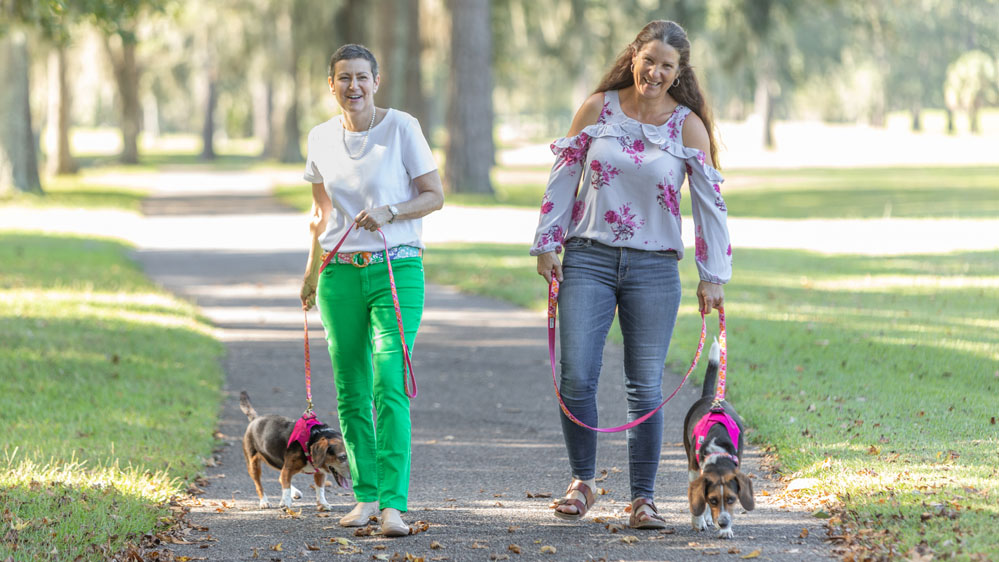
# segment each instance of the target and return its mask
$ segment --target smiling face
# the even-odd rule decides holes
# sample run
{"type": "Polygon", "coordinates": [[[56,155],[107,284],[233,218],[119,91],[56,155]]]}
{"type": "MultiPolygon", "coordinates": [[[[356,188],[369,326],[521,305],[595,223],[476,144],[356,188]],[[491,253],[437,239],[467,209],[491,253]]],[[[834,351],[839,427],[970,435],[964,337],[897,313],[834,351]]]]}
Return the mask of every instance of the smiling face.
{"type": "Polygon", "coordinates": [[[664,95],[679,74],[679,68],[680,54],[674,47],[659,40],[651,40],[644,44],[632,57],[634,83],[637,91],[642,96],[648,98],[656,98],[664,95]]]}
{"type": "Polygon", "coordinates": [[[342,109],[348,112],[357,112],[374,106],[373,95],[378,90],[379,78],[373,74],[370,62],[362,58],[356,58],[337,61],[334,66],[334,71],[329,80],[330,89],[342,109]]]}

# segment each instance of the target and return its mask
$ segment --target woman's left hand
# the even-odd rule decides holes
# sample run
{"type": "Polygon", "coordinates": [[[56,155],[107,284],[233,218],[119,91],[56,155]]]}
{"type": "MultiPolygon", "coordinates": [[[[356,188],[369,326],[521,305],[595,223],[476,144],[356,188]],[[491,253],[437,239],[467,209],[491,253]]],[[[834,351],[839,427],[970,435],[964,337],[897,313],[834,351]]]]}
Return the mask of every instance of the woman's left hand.
{"type": "Polygon", "coordinates": [[[354,221],[359,228],[363,228],[372,232],[376,231],[392,219],[392,213],[388,210],[388,206],[382,206],[363,210],[355,217],[354,221]]]}
{"type": "Polygon", "coordinates": [[[701,280],[696,291],[698,299],[700,312],[705,315],[710,315],[712,308],[719,309],[724,305],[724,290],[722,285],[701,280]]]}

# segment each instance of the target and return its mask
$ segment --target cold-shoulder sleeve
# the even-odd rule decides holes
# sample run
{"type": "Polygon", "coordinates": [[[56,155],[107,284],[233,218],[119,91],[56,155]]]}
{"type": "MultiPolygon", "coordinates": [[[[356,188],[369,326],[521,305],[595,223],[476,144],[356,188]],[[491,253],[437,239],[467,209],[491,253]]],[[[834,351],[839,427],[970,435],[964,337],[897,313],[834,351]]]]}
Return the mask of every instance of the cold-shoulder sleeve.
{"type": "Polygon", "coordinates": [[[552,143],[551,148],[556,157],[542,201],[539,221],[530,254],[535,256],[551,251],[560,252],[571,218],[586,156],[591,138],[585,131],[576,136],[561,138],[552,143]]]}
{"type": "Polygon", "coordinates": [[[692,211],[695,228],[695,260],[701,280],[719,284],[727,283],[731,279],[732,271],[732,252],[727,223],[727,208],[721,193],[720,186],[724,179],[719,172],[705,161],[705,154],[700,150],[684,147],[686,168],[692,204],[692,211]]]}

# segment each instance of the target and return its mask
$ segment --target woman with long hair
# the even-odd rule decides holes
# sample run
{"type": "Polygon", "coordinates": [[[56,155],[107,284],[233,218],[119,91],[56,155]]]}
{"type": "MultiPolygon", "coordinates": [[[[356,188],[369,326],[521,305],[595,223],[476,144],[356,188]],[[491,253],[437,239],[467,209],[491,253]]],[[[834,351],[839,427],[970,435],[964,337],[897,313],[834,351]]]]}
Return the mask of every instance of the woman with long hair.
{"type": "MultiPolygon", "coordinates": [[[[635,420],[654,409],[662,400],[662,372],[681,298],[678,262],[683,256],[680,209],[681,187],[686,176],[691,197],[695,232],[695,262],[701,279],[696,292],[700,311],[706,314],[724,303],[723,285],[731,278],[731,256],[725,203],[722,198],[711,115],[690,62],[690,43],[683,28],[673,21],[648,22],[576,113],[568,135],[551,144],[556,158],[542,203],[541,214],[531,254],[537,256],[537,272],[550,282],[553,276],[562,284],[558,296],[561,352],[561,393],[568,410],[586,425],[597,426],[596,391],[606,337],[616,310],[624,340],[628,419],[635,420]]],[[[652,530],[666,526],[654,503],[654,484],[659,462],[664,418],[661,410],[627,432],[632,505],[630,527],[652,530]]],[[[566,520],[580,520],[594,503],[597,435],[560,412],[572,479],[564,497],[556,501],[554,516],[566,520]]]]}

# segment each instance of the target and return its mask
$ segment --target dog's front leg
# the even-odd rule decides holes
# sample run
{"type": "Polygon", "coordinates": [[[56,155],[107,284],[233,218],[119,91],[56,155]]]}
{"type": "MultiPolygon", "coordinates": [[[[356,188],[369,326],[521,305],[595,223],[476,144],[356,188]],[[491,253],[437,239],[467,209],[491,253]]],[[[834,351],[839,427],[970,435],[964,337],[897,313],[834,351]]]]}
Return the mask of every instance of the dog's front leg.
{"type": "Polygon", "coordinates": [[[279,479],[282,489],[282,498],[279,505],[286,508],[291,509],[292,505],[293,486],[291,484],[292,473],[286,466],[281,470],[279,479]]]}
{"type": "Polygon", "coordinates": [[[325,495],[325,482],[326,478],[324,473],[320,470],[317,470],[314,474],[314,480],[316,492],[317,504],[320,511],[331,511],[332,507],[328,502],[325,495]]]}
{"type": "Polygon", "coordinates": [[[692,528],[696,531],[704,531],[709,527],[713,526],[713,522],[711,520],[710,512],[706,510],[700,516],[693,515],[691,519],[692,528]]]}

